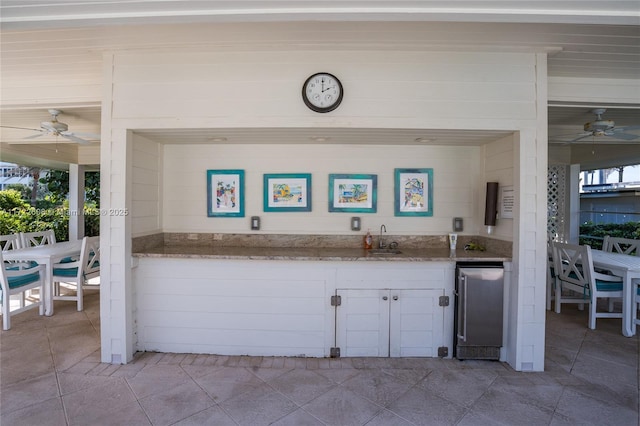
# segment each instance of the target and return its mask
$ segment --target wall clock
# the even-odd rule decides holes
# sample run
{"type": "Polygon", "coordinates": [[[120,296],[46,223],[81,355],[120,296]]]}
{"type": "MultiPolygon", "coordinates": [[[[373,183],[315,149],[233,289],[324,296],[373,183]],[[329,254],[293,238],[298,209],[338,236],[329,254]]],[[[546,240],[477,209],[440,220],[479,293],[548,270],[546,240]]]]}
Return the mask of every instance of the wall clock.
{"type": "Polygon", "coordinates": [[[343,98],[343,88],[341,82],[332,74],[322,72],[311,75],[304,83],[302,89],[302,96],[305,104],[312,110],[319,113],[326,113],[335,110],[340,104],[343,98]]]}

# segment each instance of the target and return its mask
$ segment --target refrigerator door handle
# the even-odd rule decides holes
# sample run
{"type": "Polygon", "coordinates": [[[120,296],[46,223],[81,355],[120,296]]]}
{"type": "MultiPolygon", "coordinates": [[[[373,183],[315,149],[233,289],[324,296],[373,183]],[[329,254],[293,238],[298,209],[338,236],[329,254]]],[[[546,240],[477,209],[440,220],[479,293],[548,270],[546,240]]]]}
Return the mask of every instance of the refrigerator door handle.
{"type": "Polygon", "coordinates": [[[467,280],[465,276],[460,276],[459,279],[463,285],[463,290],[461,296],[463,300],[463,309],[462,316],[463,320],[462,323],[458,325],[458,330],[457,337],[466,343],[467,319],[467,280]],[[462,335],[460,332],[460,326],[462,326],[462,335]]]}

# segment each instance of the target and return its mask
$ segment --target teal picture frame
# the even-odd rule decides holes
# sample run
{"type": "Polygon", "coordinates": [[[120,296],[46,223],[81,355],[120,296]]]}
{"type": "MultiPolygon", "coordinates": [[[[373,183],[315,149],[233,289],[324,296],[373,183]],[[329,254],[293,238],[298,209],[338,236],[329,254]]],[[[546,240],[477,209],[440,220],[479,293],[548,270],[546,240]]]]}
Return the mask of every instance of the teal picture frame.
{"type": "Polygon", "coordinates": [[[308,173],[281,173],[279,174],[264,174],[263,177],[263,208],[264,212],[308,212],[312,211],[312,175],[308,173]]]}
{"type": "Polygon", "coordinates": [[[394,171],[394,216],[433,216],[433,168],[396,168],[394,171]]]}
{"type": "Polygon", "coordinates": [[[245,175],[244,170],[233,169],[215,170],[207,170],[207,217],[244,217],[245,213],[244,193],[245,191],[245,175]]]}
{"type": "Polygon", "coordinates": [[[377,175],[373,174],[330,174],[328,191],[329,195],[329,212],[370,213],[377,213],[377,175]]]}

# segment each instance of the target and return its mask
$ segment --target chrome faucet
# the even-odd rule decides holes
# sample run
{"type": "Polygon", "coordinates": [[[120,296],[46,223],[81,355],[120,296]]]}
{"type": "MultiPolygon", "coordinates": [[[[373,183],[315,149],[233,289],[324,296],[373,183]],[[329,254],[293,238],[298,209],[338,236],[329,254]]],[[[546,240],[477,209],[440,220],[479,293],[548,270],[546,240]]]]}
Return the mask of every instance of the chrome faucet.
{"type": "Polygon", "coordinates": [[[381,249],[386,247],[386,244],[384,243],[383,236],[383,229],[385,233],[387,231],[386,227],[383,223],[380,228],[379,247],[381,249]]]}

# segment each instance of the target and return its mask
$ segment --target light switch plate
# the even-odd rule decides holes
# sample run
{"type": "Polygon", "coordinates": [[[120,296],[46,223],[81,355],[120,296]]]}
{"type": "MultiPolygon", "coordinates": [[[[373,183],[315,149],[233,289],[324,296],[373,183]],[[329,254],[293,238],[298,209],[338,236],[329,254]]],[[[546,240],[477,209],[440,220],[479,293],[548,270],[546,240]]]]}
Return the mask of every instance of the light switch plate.
{"type": "Polygon", "coordinates": [[[463,230],[463,218],[459,217],[455,217],[454,219],[453,217],[453,231],[456,232],[462,232],[463,230]]]}
{"type": "Polygon", "coordinates": [[[361,230],[361,218],[359,217],[351,217],[351,230],[353,231],[357,231],[361,230]]]}
{"type": "Polygon", "coordinates": [[[252,216],[251,219],[251,230],[260,230],[260,217],[256,216],[252,216]]]}

